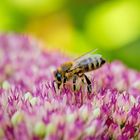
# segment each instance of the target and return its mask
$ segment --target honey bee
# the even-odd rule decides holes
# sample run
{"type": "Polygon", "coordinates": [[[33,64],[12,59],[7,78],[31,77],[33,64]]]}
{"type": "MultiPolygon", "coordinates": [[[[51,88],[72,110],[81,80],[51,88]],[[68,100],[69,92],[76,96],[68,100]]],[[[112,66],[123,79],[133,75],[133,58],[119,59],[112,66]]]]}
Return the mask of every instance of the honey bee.
{"type": "Polygon", "coordinates": [[[55,78],[54,83],[55,81],[59,90],[61,85],[65,85],[65,83],[71,79],[72,79],[73,83],[73,88],[75,92],[76,89],[76,82],[78,78],[81,78],[82,82],[86,82],[87,84],[87,89],[88,93],[91,93],[92,91],[91,81],[89,79],[86,75],[85,73],[95,70],[101,67],[106,62],[105,59],[102,58],[102,55],[98,54],[92,54],[97,50],[93,50],[75,59],[74,61],[70,62],[66,62],[59,67],[58,68],[55,72],[54,70],[54,76],[55,78]]]}

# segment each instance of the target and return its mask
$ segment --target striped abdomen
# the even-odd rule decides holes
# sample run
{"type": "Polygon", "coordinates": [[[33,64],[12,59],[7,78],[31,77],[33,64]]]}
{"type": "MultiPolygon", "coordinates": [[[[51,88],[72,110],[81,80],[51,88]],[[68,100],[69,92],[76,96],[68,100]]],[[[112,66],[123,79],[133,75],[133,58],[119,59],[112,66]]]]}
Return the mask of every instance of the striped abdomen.
{"type": "Polygon", "coordinates": [[[101,57],[90,57],[88,58],[83,60],[79,63],[77,68],[80,74],[80,71],[82,73],[87,72],[100,68],[105,62],[105,60],[101,57]]]}

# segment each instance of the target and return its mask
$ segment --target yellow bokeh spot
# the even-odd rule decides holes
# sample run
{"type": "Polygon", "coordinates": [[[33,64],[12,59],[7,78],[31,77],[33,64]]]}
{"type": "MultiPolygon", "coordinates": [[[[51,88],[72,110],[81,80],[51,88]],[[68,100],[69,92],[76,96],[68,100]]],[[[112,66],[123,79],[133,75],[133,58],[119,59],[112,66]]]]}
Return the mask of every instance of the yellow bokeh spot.
{"type": "Polygon", "coordinates": [[[139,16],[140,12],[139,8],[140,8],[138,3],[137,2],[123,1],[117,1],[113,2],[109,2],[104,4],[100,7],[99,6],[96,10],[90,11],[92,12],[88,15],[86,24],[87,32],[91,39],[99,45],[99,46],[109,48],[117,48],[125,45],[137,39],[140,33],[139,29],[140,25],[139,16]]]}
{"type": "MultiPolygon", "coordinates": [[[[76,30],[73,24],[72,20],[70,16],[67,12],[59,12],[61,13],[56,13],[46,17],[38,19],[38,20],[35,19],[31,21],[28,25],[27,30],[28,33],[38,38],[43,42],[45,43],[46,48],[53,49],[60,49],[58,50],[65,54],[81,54],[91,50],[91,48],[89,44],[87,42],[86,38],[82,32],[76,30]]],[[[94,50],[94,47],[93,48],[94,50]]]]}

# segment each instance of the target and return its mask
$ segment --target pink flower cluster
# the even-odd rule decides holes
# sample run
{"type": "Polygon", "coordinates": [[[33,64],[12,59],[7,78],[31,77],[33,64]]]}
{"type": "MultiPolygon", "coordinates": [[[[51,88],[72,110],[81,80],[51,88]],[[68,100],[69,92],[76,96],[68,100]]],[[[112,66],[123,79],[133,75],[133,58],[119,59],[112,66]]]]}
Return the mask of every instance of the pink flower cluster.
{"type": "Polygon", "coordinates": [[[53,72],[59,65],[68,60],[68,59],[59,53],[46,51],[37,46],[41,46],[34,40],[26,36],[13,34],[5,35],[1,34],[0,37],[0,139],[5,140],[79,140],[107,140],[114,139],[119,140],[140,139],[140,73],[133,70],[129,69],[121,63],[117,61],[113,62],[110,64],[106,64],[101,68],[88,74],[92,82],[93,92],[89,95],[83,85],[78,91],[74,92],[70,89],[64,89],[60,92],[55,93],[54,86],[52,83],[53,79],[53,72]]]}

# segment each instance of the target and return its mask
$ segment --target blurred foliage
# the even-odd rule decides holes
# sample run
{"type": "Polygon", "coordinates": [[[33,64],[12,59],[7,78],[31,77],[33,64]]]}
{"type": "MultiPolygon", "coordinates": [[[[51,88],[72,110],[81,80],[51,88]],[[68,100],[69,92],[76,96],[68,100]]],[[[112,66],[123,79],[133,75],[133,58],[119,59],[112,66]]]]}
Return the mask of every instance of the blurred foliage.
{"type": "Polygon", "coordinates": [[[89,35],[89,36],[95,44],[95,42],[98,44],[102,47],[112,49],[124,46],[124,45],[128,44],[134,40],[138,38],[140,32],[139,31],[140,24],[139,17],[140,13],[139,11],[139,7],[136,2],[124,1],[125,2],[116,1],[114,2],[110,2],[106,3],[101,6],[97,8],[92,10],[89,14],[86,21],[87,31],[89,35]],[[93,40],[94,37],[94,42],[93,40]]]}
{"type": "Polygon", "coordinates": [[[33,17],[45,15],[49,13],[53,12],[59,9],[64,5],[65,1],[66,0],[7,0],[8,4],[19,12],[23,13],[24,15],[33,17]]]}
{"type": "Polygon", "coordinates": [[[93,49],[98,48],[101,53],[106,57],[109,62],[115,59],[119,59],[129,66],[140,70],[140,66],[137,62],[140,58],[140,16],[140,4],[139,0],[116,0],[112,1],[106,0],[67,0],[28,0],[7,0],[1,1],[0,8],[0,32],[19,32],[29,34],[41,40],[45,43],[47,47],[54,49],[55,48],[59,48],[62,52],[67,53],[70,55],[79,55],[93,49]]]}

